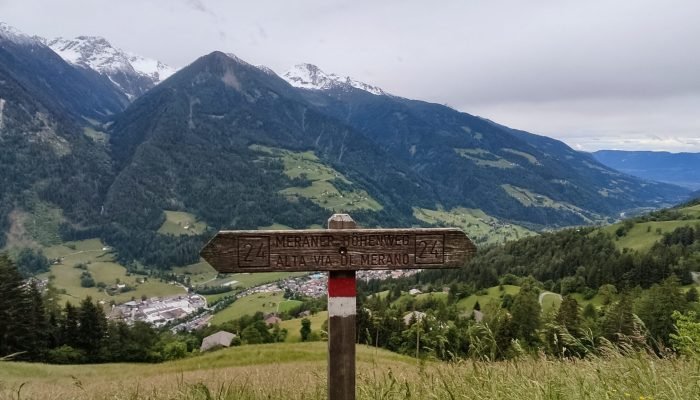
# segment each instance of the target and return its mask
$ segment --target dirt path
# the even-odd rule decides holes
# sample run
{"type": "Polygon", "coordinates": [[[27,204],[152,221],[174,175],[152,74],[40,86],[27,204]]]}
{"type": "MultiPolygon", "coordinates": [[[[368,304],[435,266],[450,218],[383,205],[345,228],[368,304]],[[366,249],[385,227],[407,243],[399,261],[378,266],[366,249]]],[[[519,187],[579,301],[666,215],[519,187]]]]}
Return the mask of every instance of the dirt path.
{"type": "Polygon", "coordinates": [[[545,291],[546,292],[542,292],[539,294],[539,298],[538,300],[540,305],[542,305],[543,300],[545,296],[550,295],[558,296],[559,300],[562,300],[562,296],[559,294],[551,292],[545,291]]]}

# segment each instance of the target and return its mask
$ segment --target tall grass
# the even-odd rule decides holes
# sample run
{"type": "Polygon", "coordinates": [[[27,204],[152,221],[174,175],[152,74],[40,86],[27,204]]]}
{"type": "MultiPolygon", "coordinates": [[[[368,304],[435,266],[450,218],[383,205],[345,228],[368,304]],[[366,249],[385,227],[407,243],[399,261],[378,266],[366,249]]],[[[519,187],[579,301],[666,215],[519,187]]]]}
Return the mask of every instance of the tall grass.
{"type": "MultiPolygon", "coordinates": [[[[502,362],[464,361],[454,363],[420,362],[390,353],[365,347],[358,347],[357,384],[357,398],[390,400],[409,399],[623,399],[700,399],[700,358],[660,358],[644,353],[624,356],[620,353],[610,352],[603,356],[568,360],[550,359],[543,356],[502,362]]],[[[209,356],[160,365],[56,366],[25,364],[0,363],[0,399],[56,399],[125,400],[129,399],[176,400],[326,399],[326,369],[324,344],[274,345],[251,346],[219,352],[216,358],[209,356]],[[20,371],[7,372],[14,365],[20,366],[20,371]],[[284,355],[286,347],[294,355],[284,355]],[[251,361],[258,354],[258,363],[251,361]]]]}

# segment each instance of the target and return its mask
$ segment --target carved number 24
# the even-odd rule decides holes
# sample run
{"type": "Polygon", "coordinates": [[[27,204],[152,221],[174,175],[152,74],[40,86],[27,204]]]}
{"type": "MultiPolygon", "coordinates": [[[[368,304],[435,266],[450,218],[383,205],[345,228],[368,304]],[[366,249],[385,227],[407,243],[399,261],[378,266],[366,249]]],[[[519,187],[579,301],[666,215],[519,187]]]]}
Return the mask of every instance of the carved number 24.
{"type": "Polygon", "coordinates": [[[429,243],[428,245],[428,241],[420,241],[419,244],[420,249],[418,257],[422,258],[426,257],[426,251],[428,251],[430,255],[431,254],[436,257],[439,257],[440,255],[439,251],[436,249],[438,242],[439,241],[432,240],[430,245],[429,243]],[[430,248],[429,252],[428,248],[430,248]]]}
{"type": "MultiPolygon", "coordinates": [[[[245,253],[244,261],[249,261],[247,262],[253,261],[250,256],[253,250],[253,245],[249,243],[247,243],[243,246],[248,249],[247,250],[246,255],[245,253]]],[[[261,242],[257,247],[257,251],[255,257],[257,258],[261,258],[265,257],[265,253],[263,250],[263,245],[261,242]]]]}

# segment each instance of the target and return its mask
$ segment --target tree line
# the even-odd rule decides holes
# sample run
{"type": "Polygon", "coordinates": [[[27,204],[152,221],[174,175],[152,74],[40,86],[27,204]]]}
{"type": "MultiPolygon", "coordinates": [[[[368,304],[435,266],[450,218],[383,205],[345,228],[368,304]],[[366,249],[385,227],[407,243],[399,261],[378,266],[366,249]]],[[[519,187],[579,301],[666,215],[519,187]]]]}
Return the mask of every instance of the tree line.
{"type": "Polygon", "coordinates": [[[184,335],[175,335],[167,331],[160,331],[143,322],[136,322],[130,326],[123,322],[108,321],[101,305],[94,302],[89,296],[75,305],[69,302],[62,305],[58,304],[59,293],[51,286],[41,291],[33,280],[25,280],[15,265],[6,254],[0,252],[0,322],[0,358],[67,364],[113,362],[156,362],[184,357],[199,345],[197,338],[184,335]]]}
{"type": "Polygon", "coordinates": [[[459,286],[451,285],[449,296],[429,295],[414,297],[394,287],[381,295],[361,296],[358,300],[358,342],[417,357],[430,357],[445,360],[454,360],[468,357],[489,360],[507,359],[530,353],[542,353],[557,357],[581,357],[613,351],[645,350],[661,354],[699,352],[700,328],[698,293],[694,288],[684,293],[677,278],[672,276],[646,290],[636,289],[618,294],[612,285],[604,306],[597,307],[590,303],[583,306],[572,296],[564,296],[559,307],[544,313],[538,297],[543,290],[543,284],[531,277],[519,279],[520,291],[514,295],[506,293],[504,285],[500,286],[499,297],[485,304],[476,303],[471,311],[458,306],[461,297],[453,292],[459,286]],[[686,325],[682,331],[676,328],[678,321],[686,325]]]}

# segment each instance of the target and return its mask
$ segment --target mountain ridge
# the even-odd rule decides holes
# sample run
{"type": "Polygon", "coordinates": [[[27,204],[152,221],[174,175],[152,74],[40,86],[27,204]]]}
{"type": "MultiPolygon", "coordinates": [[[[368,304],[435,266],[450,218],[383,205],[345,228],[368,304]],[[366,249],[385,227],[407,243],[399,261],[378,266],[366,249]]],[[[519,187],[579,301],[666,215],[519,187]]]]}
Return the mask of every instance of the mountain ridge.
{"type": "MultiPolygon", "coordinates": [[[[689,191],[671,186],[645,182],[613,171],[555,140],[504,127],[490,121],[435,104],[367,91],[367,85],[331,74],[318,75],[321,89],[299,88],[266,67],[255,66],[231,54],[212,51],[130,101],[114,83],[96,71],[67,63],[48,47],[32,39],[28,45],[0,39],[0,74],[21,78],[12,97],[1,87],[3,131],[13,123],[18,103],[47,105],[49,121],[67,119],[61,134],[26,154],[29,166],[63,163],[62,175],[52,176],[48,170],[15,187],[65,211],[61,231],[64,239],[99,237],[117,250],[123,263],[139,260],[146,265],[164,267],[196,261],[197,250],[211,232],[183,237],[158,234],[167,210],[189,212],[212,229],[253,229],[277,223],[299,229],[320,223],[331,213],[349,211],[364,226],[412,226],[422,224],[428,214],[435,220],[449,220],[466,210],[482,210],[488,219],[540,229],[615,219],[620,212],[641,207],[656,207],[681,200],[689,191]],[[53,184],[39,190],[36,185],[48,176],[53,184]],[[52,90],[43,89],[38,78],[55,83],[52,90]],[[59,71],[74,80],[56,80],[59,71]],[[88,95],[70,95],[82,87],[88,95]],[[28,74],[27,65],[38,69],[28,74]]],[[[41,122],[30,118],[13,129],[14,150],[36,145],[20,133],[41,122]]],[[[2,202],[5,232],[9,213],[18,207],[7,197],[2,202]]],[[[18,162],[7,158],[0,166],[12,172],[18,162]]],[[[19,178],[32,172],[28,169],[6,175],[19,178]]]]}

